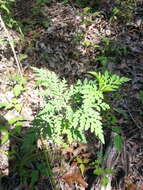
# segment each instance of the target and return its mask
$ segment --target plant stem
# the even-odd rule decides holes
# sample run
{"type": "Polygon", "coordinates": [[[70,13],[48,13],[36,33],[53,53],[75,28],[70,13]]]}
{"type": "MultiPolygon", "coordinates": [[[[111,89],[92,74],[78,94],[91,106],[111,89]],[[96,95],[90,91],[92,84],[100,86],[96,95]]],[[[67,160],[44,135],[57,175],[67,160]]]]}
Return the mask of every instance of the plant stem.
{"type": "Polygon", "coordinates": [[[11,48],[16,62],[18,69],[19,72],[22,78],[23,78],[22,69],[22,67],[18,58],[16,54],[12,40],[10,35],[6,27],[1,15],[0,16],[0,21],[3,28],[7,36],[8,40],[9,43],[11,48]]]}
{"type": "Polygon", "coordinates": [[[41,136],[40,139],[42,144],[43,150],[47,165],[48,170],[47,174],[48,176],[53,190],[58,190],[56,186],[56,185],[53,175],[52,170],[50,164],[50,158],[49,151],[44,151],[48,148],[45,147],[44,141],[43,143],[43,139],[41,136]]]}

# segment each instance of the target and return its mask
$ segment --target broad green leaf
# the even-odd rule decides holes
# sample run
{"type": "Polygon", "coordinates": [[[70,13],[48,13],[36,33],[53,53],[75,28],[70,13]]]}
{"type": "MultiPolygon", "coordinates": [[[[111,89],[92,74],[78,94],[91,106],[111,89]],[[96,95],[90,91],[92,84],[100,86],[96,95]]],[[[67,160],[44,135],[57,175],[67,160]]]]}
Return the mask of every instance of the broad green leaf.
{"type": "MultiPolygon", "coordinates": [[[[93,13],[92,16],[92,17],[96,18],[94,17],[99,17],[101,14],[101,12],[97,11],[93,13]]],[[[97,44],[97,46],[98,46],[98,45],[97,44]]],[[[100,46],[99,45],[99,47],[100,47],[100,46]]]]}
{"type": "Polygon", "coordinates": [[[96,175],[101,175],[105,174],[105,170],[101,168],[97,168],[92,172],[96,175]]]}
{"type": "Polygon", "coordinates": [[[110,168],[106,168],[108,169],[105,169],[105,174],[114,174],[115,172],[116,171],[110,168]]]}
{"type": "Polygon", "coordinates": [[[20,54],[19,58],[20,60],[21,61],[22,61],[26,59],[27,59],[28,55],[27,57],[27,54],[20,54]]]}
{"type": "Polygon", "coordinates": [[[8,122],[11,126],[12,125],[17,121],[17,118],[12,118],[8,120],[8,122]]]}
{"type": "Polygon", "coordinates": [[[22,76],[18,73],[15,73],[15,75],[12,75],[10,78],[10,80],[17,82],[19,84],[26,84],[27,80],[25,77],[20,77],[22,76]]]}
{"type": "Polygon", "coordinates": [[[17,119],[17,121],[21,121],[26,119],[22,116],[19,116],[17,119]]]}
{"type": "Polygon", "coordinates": [[[0,125],[0,145],[2,145],[8,141],[9,137],[9,132],[6,126],[0,125]]]}
{"type": "Polygon", "coordinates": [[[10,103],[11,104],[7,104],[5,108],[5,110],[8,110],[13,108],[14,106],[14,104],[10,103]]]}
{"type": "Polygon", "coordinates": [[[90,12],[91,10],[91,8],[90,7],[86,7],[83,9],[83,13],[85,13],[85,14],[90,12]]]}
{"type": "Polygon", "coordinates": [[[85,166],[82,162],[79,166],[80,169],[82,174],[83,175],[85,171],[85,166]]]}
{"type": "Polygon", "coordinates": [[[23,121],[25,118],[22,116],[20,116],[16,118],[12,118],[8,120],[8,123],[11,125],[15,124],[17,121],[23,121]]]}
{"type": "Polygon", "coordinates": [[[123,145],[122,139],[120,135],[116,135],[115,137],[114,135],[114,142],[115,148],[119,151],[120,151],[123,145]]]}
{"type": "Polygon", "coordinates": [[[7,103],[0,103],[0,109],[3,108],[5,108],[7,105],[7,103]]]}
{"type": "Polygon", "coordinates": [[[14,129],[12,129],[11,134],[20,133],[23,125],[21,121],[20,123],[19,121],[15,123],[14,129]]]}
{"type": "Polygon", "coordinates": [[[77,163],[81,164],[82,162],[83,164],[83,160],[79,157],[76,158],[77,163]]]}
{"type": "Polygon", "coordinates": [[[85,40],[82,44],[87,47],[91,45],[91,42],[86,40],[86,42],[85,40]]]}
{"type": "Polygon", "coordinates": [[[16,104],[15,106],[14,104],[15,109],[19,112],[21,111],[22,107],[20,104],[16,104]]]}
{"type": "Polygon", "coordinates": [[[0,5],[0,8],[6,11],[8,15],[9,13],[10,15],[10,11],[7,6],[3,3],[3,4],[0,5]]]}
{"type": "Polygon", "coordinates": [[[105,188],[109,182],[109,178],[105,176],[101,178],[101,183],[105,188]]]}
{"type": "Polygon", "coordinates": [[[17,121],[15,125],[15,127],[22,127],[23,126],[22,122],[18,121],[17,121]]]}
{"type": "Polygon", "coordinates": [[[31,185],[33,186],[38,180],[39,173],[38,170],[32,170],[31,177],[31,185]]]}
{"type": "Polygon", "coordinates": [[[3,38],[0,38],[0,44],[8,43],[7,42],[7,40],[3,38]]]}
{"type": "Polygon", "coordinates": [[[13,91],[15,96],[17,97],[21,94],[24,89],[22,85],[17,84],[17,85],[14,86],[13,91]]]}
{"type": "Polygon", "coordinates": [[[13,104],[17,104],[18,100],[17,98],[13,98],[12,101],[13,104]]]}

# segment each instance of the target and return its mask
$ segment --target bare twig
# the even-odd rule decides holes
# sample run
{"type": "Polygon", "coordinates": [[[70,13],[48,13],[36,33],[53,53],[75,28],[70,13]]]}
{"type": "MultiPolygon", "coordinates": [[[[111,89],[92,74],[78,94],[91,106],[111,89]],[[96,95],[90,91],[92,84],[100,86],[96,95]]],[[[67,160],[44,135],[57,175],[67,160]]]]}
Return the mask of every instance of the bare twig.
{"type": "Polygon", "coordinates": [[[1,25],[3,28],[7,36],[8,40],[9,43],[11,48],[16,62],[18,69],[18,70],[20,74],[22,78],[23,76],[22,71],[22,67],[18,58],[15,51],[13,43],[13,40],[8,31],[3,20],[1,15],[0,14],[0,19],[1,25]]]}
{"type": "Polygon", "coordinates": [[[129,115],[136,126],[137,128],[141,129],[141,128],[137,123],[134,118],[128,107],[127,100],[125,99],[124,101],[128,112],[129,114],[129,115]]]}

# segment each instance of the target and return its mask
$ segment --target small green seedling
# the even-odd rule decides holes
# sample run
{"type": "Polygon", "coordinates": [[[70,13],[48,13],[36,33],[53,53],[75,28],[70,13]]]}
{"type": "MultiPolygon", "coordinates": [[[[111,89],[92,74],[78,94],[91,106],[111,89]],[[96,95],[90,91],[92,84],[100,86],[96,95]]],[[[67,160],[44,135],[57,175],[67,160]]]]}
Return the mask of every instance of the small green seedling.
{"type": "Polygon", "coordinates": [[[14,95],[14,99],[13,97],[10,103],[6,103],[4,102],[0,103],[0,109],[4,108],[5,110],[9,110],[14,108],[19,112],[20,112],[22,108],[21,104],[18,103],[18,98],[22,93],[25,90],[24,85],[27,82],[25,78],[20,78],[22,77],[18,74],[15,75],[10,78],[11,81],[17,82],[16,83],[12,89],[14,95]]]}
{"type": "Polygon", "coordinates": [[[101,185],[105,186],[106,187],[109,182],[109,178],[105,175],[114,174],[115,172],[115,170],[109,168],[105,168],[105,169],[101,167],[101,166],[103,159],[103,158],[99,159],[98,159],[91,163],[91,166],[95,168],[93,171],[93,175],[94,174],[101,177],[101,185]]]}
{"type": "Polygon", "coordinates": [[[10,131],[10,135],[13,135],[17,133],[20,133],[23,125],[23,121],[26,119],[22,116],[18,116],[20,117],[9,119],[8,122],[11,127],[12,125],[12,130],[10,131]]]}
{"type": "Polygon", "coordinates": [[[86,166],[89,165],[90,161],[90,159],[77,157],[76,159],[77,163],[79,166],[80,170],[82,174],[83,175],[86,169],[86,166]]]}
{"type": "Polygon", "coordinates": [[[11,103],[4,103],[0,104],[0,107],[4,108],[5,110],[9,110],[15,108],[19,113],[21,111],[22,107],[18,102],[17,98],[13,98],[11,103]]]}

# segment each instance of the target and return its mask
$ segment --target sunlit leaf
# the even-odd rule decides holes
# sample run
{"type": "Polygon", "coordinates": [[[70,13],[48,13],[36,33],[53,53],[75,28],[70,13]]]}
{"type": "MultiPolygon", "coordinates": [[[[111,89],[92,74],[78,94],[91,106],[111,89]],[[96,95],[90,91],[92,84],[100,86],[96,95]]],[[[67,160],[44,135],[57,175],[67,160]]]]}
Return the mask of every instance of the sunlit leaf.
{"type": "Polygon", "coordinates": [[[0,103],[0,109],[3,108],[5,108],[7,105],[7,103],[0,103]]]}
{"type": "Polygon", "coordinates": [[[22,85],[17,84],[17,85],[14,86],[13,91],[15,96],[17,97],[21,94],[24,89],[22,85]]]}
{"type": "Polygon", "coordinates": [[[8,103],[5,107],[5,110],[8,110],[13,108],[14,106],[15,105],[11,103],[9,105],[8,103]]]}
{"type": "Polygon", "coordinates": [[[0,145],[1,145],[7,142],[9,138],[9,132],[6,126],[0,125],[0,135],[1,133],[0,138],[1,136],[0,141],[0,145]]]}
{"type": "Polygon", "coordinates": [[[105,176],[101,178],[101,184],[106,187],[109,182],[109,178],[105,176]]]}
{"type": "Polygon", "coordinates": [[[97,168],[92,172],[96,175],[101,175],[105,174],[105,170],[101,168],[97,168]]]}
{"type": "Polygon", "coordinates": [[[22,107],[20,104],[16,104],[15,106],[14,104],[15,109],[19,112],[21,111],[22,107]]]}
{"type": "Polygon", "coordinates": [[[22,61],[26,59],[27,59],[28,55],[27,57],[27,54],[20,54],[19,57],[20,61],[22,61]]]}
{"type": "Polygon", "coordinates": [[[80,169],[82,174],[83,175],[85,171],[85,165],[81,163],[79,166],[80,169]]]}

